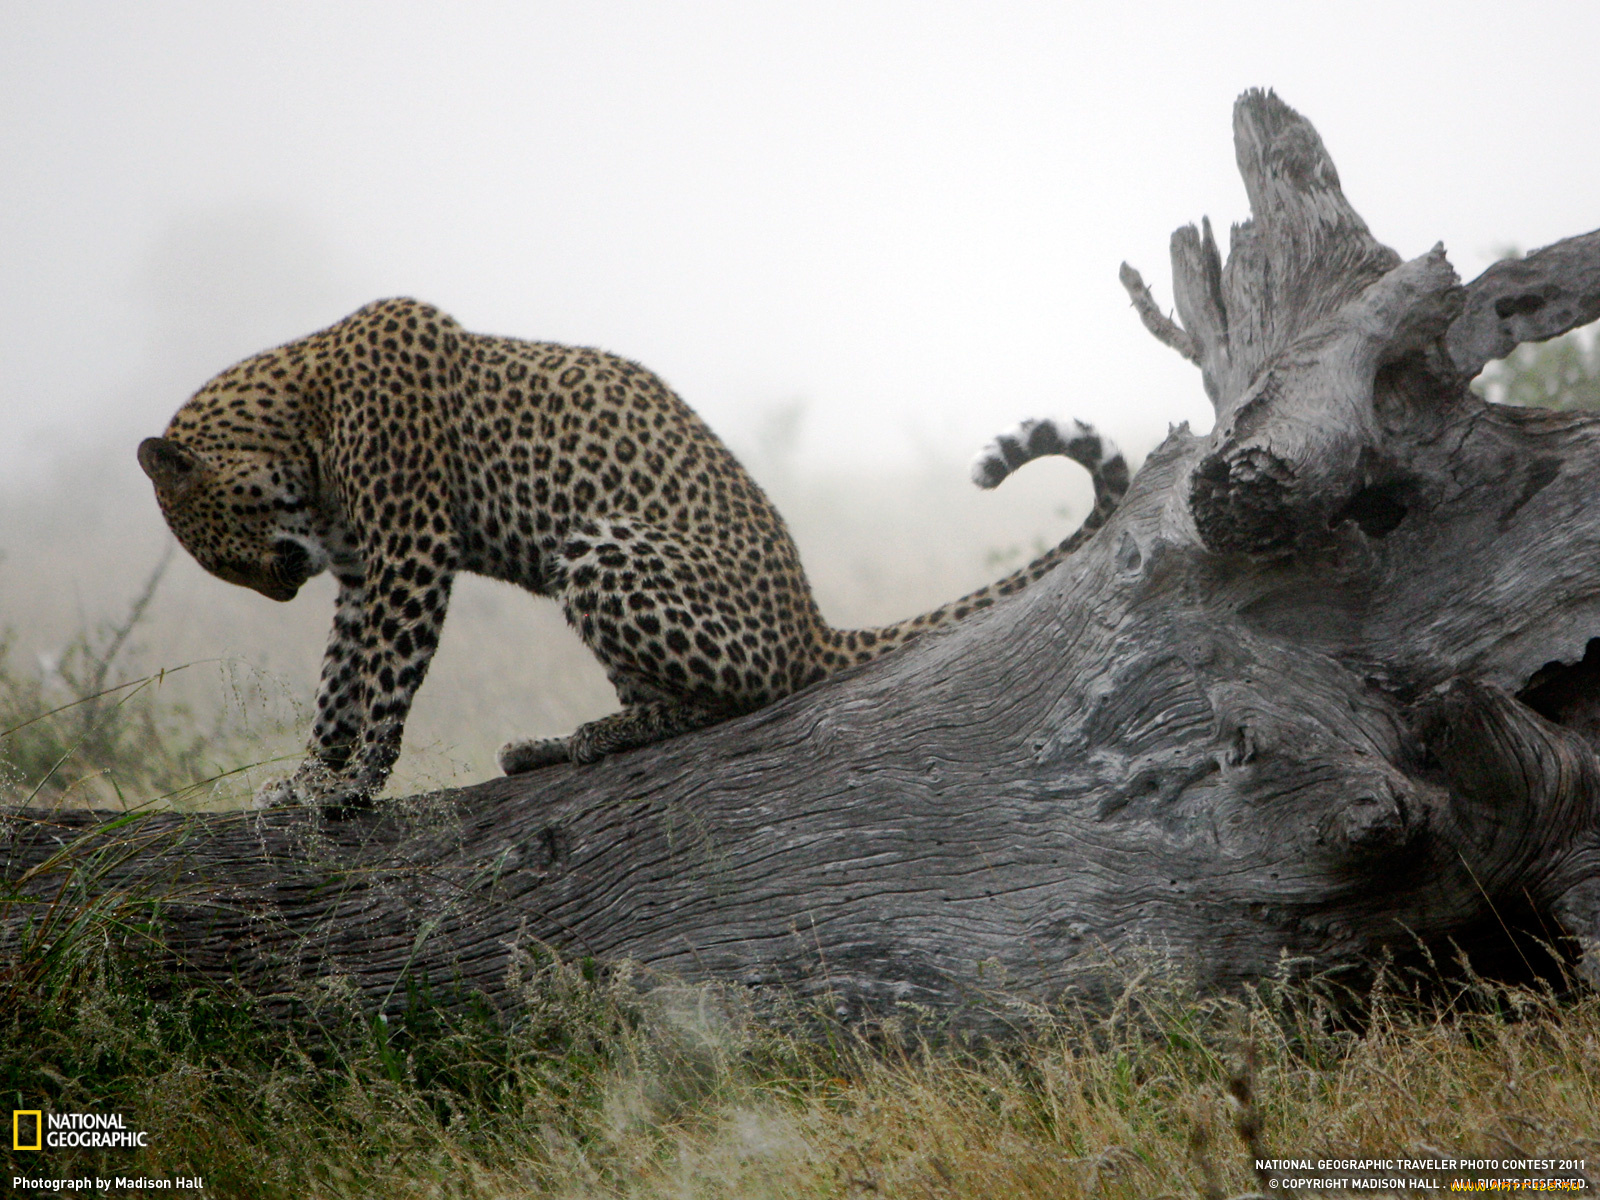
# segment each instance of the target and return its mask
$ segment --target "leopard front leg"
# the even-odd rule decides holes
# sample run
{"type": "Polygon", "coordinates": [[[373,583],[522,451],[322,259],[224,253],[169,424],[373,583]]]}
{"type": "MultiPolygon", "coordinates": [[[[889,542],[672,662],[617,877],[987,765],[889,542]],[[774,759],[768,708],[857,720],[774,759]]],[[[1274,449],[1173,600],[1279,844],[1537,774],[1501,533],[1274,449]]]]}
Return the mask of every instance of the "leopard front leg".
{"type": "Polygon", "coordinates": [[[436,649],[448,603],[452,574],[382,565],[371,587],[358,578],[343,578],[324,664],[306,758],[291,777],[266,785],[256,795],[257,808],[308,802],[339,807],[365,805],[382,789],[399,754],[405,721],[436,649]]]}
{"type": "Polygon", "coordinates": [[[362,577],[358,574],[340,574],[335,612],[322,666],[311,732],[306,748],[306,758],[292,775],[263,784],[255,793],[254,806],[260,808],[314,802],[336,790],[338,777],[348,763],[362,727],[361,713],[365,703],[361,654],[365,624],[362,577]]]}

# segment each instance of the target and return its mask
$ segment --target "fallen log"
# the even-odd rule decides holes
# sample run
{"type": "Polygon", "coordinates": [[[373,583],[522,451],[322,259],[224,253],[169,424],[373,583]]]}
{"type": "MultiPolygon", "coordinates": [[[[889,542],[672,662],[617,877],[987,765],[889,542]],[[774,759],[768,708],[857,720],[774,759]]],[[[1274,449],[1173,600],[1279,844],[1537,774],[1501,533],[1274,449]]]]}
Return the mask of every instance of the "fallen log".
{"type": "Polygon", "coordinates": [[[1205,986],[1361,968],[1387,953],[1454,945],[1523,959],[1551,950],[1600,976],[1600,507],[1600,418],[1490,405],[1467,388],[1487,360],[1600,316],[1600,230],[1496,267],[1463,287],[1440,247],[1407,263],[1375,240],[1349,203],[1315,129],[1271,93],[1249,92],[1236,104],[1234,138],[1253,218],[1235,229],[1225,264],[1208,223],[1173,234],[1174,321],[1129,267],[1123,280],[1152,333],[1197,364],[1217,415],[1211,433],[1176,429],[1148,459],[1119,510],[1088,544],[1038,585],[954,628],[741,719],[584,767],[563,766],[333,818],[312,809],[146,818],[133,827],[96,812],[14,812],[4,817],[4,875],[16,895],[50,897],[71,862],[84,895],[160,895],[163,938],[190,969],[273,994],[308,976],[344,975],[376,1005],[392,1003],[416,973],[499,994],[519,948],[536,939],[566,953],[826,999],[844,1016],[910,1003],[946,1010],[994,988],[1043,1000],[1105,987],[1121,959],[1151,954],[1205,986]]]}

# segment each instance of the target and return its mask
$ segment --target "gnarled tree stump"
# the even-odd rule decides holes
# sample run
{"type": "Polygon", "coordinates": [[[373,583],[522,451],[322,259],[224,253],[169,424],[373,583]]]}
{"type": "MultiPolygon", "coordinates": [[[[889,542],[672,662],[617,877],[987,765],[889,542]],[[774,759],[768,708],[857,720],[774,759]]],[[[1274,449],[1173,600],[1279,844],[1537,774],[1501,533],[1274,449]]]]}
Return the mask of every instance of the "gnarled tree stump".
{"type": "MultiPolygon", "coordinates": [[[[518,943],[535,937],[568,952],[833,998],[848,1012],[906,1001],[948,1007],[993,982],[1042,998],[1105,982],[1106,954],[1152,950],[1209,985],[1263,977],[1290,955],[1299,971],[1335,970],[1420,942],[1484,947],[1520,927],[1560,942],[1592,971],[1600,947],[1600,571],[1600,418],[1488,405],[1467,384],[1488,359],[1600,316],[1600,231],[1572,239],[1460,285],[1441,248],[1406,263],[1369,235],[1312,126],[1270,93],[1248,92],[1235,108],[1235,143],[1252,210],[1223,264],[1208,224],[1172,237],[1178,324],[1163,316],[1135,271],[1123,278],[1151,332],[1198,364],[1218,419],[1208,436],[1178,429],[1150,456],[1118,513],[1080,553],[1035,587],[959,626],[743,719],[588,767],[565,766],[331,820],[314,811],[149,819],[92,877],[93,889],[161,892],[167,941],[196,970],[271,991],[306,973],[345,973],[380,1004],[415,970],[496,992],[518,943]]],[[[6,818],[5,873],[35,895],[56,886],[41,865],[68,839],[99,829],[105,814],[28,812],[6,818]]]]}

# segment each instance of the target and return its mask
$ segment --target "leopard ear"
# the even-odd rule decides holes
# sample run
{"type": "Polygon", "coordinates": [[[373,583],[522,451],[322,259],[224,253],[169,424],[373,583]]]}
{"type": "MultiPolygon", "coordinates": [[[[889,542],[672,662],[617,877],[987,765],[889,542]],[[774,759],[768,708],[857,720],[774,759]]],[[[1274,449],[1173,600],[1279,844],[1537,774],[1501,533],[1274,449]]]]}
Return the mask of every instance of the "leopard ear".
{"type": "Polygon", "coordinates": [[[179,499],[190,491],[200,479],[200,459],[194,452],[175,442],[162,438],[151,437],[144,440],[138,448],[138,462],[161,494],[171,499],[179,499]]]}

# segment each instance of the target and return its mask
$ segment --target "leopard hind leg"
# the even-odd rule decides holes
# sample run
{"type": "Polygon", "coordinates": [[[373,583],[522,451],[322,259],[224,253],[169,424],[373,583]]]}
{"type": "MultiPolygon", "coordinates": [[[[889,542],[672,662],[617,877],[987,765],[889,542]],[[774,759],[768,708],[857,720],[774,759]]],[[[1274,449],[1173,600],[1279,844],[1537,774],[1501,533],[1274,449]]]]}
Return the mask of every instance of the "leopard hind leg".
{"type": "Polygon", "coordinates": [[[535,739],[523,738],[505,743],[497,753],[497,763],[505,775],[517,775],[560,763],[571,761],[569,747],[569,737],[535,739]]]}
{"type": "Polygon", "coordinates": [[[733,714],[685,702],[668,700],[655,700],[626,706],[620,711],[584,724],[571,735],[569,751],[571,760],[576,763],[592,763],[605,756],[649,745],[717,723],[733,714]]]}
{"type": "MultiPolygon", "coordinates": [[[[740,623],[712,601],[732,594],[755,567],[748,551],[743,559],[725,546],[640,521],[586,521],[574,527],[550,575],[569,622],[605,667],[623,705],[621,711],[581,725],[569,738],[520,740],[503,746],[498,761],[508,775],[562,762],[591,763],[607,755],[652,744],[755,709],[784,693],[771,680],[770,647],[742,640],[740,623]]],[[[752,591],[743,598],[766,629],[781,629],[785,617],[774,594],[752,591]]]]}
{"type": "Polygon", "coordinates": [[[627,705],[620,711],[583,724],[568,738],[523,739],[507,743],[499,752],[498,760],[503,772],[508,775],[524,773],[561,762],[589,764],[609,755],[648,745],[719,722],[731,714],[696,705],[670,700],[650,700],[627,705]]]}

